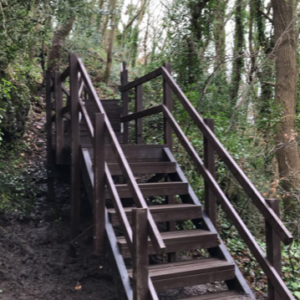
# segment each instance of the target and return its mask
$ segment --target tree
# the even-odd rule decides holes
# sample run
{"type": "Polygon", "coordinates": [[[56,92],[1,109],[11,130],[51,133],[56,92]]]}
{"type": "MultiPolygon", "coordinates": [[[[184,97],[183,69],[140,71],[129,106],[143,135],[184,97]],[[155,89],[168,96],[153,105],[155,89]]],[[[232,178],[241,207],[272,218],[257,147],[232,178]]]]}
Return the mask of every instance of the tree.
{"type": "MultiPolygon", "coordinates": [[[[296,109],[297,81],[298,77],[297,56],[296,16],[297,10],[298,0],[272,0],[272,4],[274,13],[274,23],[276,67],[275,103],[280,107],[280,120],[277,133],[275,136],[275,141],[277,149],[276,156],[278,162],[280,178],[284,178],[282,186],[285,191],[290,192],[294,189],[300,187],[300,175],[299,177],[300,165],[295,121],[296,109]]],[[[291,197],[287,197],[285,201],[285,206],[288,211],[292,210],[294,205],[291,197]]]]}

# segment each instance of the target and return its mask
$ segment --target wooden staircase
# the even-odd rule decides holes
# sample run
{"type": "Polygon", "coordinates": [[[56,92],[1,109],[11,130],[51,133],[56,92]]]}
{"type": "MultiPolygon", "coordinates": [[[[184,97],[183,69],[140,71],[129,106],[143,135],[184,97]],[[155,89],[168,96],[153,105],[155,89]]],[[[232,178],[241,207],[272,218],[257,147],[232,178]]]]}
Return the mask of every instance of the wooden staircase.
{"type": "MultiPolygon", "coordinates": [[[[213,133],[213,128],[210,120],[201,123],[205,147],[204,164],[187,139],[172,115],[172,91],[181,99],[187,111],[192,113],[192,117],[195,122],[203,122],[171,77],[169,65],[154,71],[128,84],[128,71],[123,67],[121,74],[122,110],[117,100],[104,100],[100,101],[81,60],[71,53],[70,65],[65,72],[53,74],[47,72],[48,170],[58,172],[59,165],[71,163],[71,225],[72,245],[75,247],[91,235],[94,239],[94,253],[99,254],[108,254],[118,289],[120,299],[159,299],[159,291],[216,282],[224,282],[228,290],[183,299],[197,300],[220,299],[255,299],[252,292],[218,234],[216,228],[216,200],[231,219],[251,251],[262,267],[269,279],[269,299],[294,299],[280,277],[280,267],[274,260],[280,251],[280,241],[291,242],[291,236],[273,210],[269,207],[237,166],[229,155],[220,145],[213,133]],[[241,184],[250,195],[266,219],[268,232],[274,236],[270,244],[273,248],[266,258],[250,233],[214,179],[214,159],[215,152],[226,162],[239,177],[241,184]],[[177,136],[199,170],[205,181],[205,209],[201,204],[172,153],[172,145],[173,133],[177,136]],[[142,139],[142,118],[155,113],[163,113],[165,143],[161,145],[144,145],[142,139]],[[164,96],[164,104],[147,110],[142,110],[142,84],[163,74],[164,96]],[[82,176],[93,210],[93,225],[80,233],[79,181],[82,176]],[[128,90],[135,87],[136,112],[129,114],[128,107],[128,90]],[[128,123],[131,119],[135,121],[135,144],[129,144],[130,129],[128,123]],[[64,87],[63,81],[70,76],[70,92],[64,87]],[[53,94],[55,98],[55,119],[52,113],[53,94]],[[63,119],[68,112],[70,121],[64,124],[63,119]],[[63,94],[67,99],[63,109],[63,94]],[[52,130],[52,122],[55,122],[55,131],[52,130]],[[190,255],[196,251],[198,255],[190,255]]],[[[50,196],[53,195],[53,176],[49,176],[48,187],[50,196]]]]}

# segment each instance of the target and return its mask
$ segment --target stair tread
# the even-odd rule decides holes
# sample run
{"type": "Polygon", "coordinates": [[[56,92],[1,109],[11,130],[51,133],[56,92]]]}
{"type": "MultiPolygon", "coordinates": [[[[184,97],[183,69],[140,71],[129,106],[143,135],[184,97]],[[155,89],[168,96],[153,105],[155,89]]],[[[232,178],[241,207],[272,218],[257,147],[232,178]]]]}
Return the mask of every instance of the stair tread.
{"type": "MultiPolygon", "coordinates": [[[[188,183],[182,182],[159,182],[157,183],[139,183],[138,185],[142,192],[143,196],[154,196],[175,195],[184,195],[188,193],[188,183]]],[[[126,184],[115,184],[116,188],[119,194],[120,198],[131,198],[132,194],[131,193],[128,185],[126,184]]],[[[106,194],[106,198],[109,200],[110,196],[107,190],[106,194]]]]}
{"type": "MultiPolygon", "coordinates": [[[[200,219],[202,216],[202,206],[193,204],[162,204],[158,205],[153,205],[148,207],[152,215],[155,222],[177,221],[181,221],[195,219],[200,219]]],[[[120,225],[119,221],[118,216],[114,208],[109,208],[108,212],[112,225],[115,227],[120,225]]],[[[134,207],[125,207],[124,209],[130,224],[132,221],[132,216],[131,212],[134,207]]]]}
{"type": "MultiPolygon", "coordinates": [[[[170,173],[174,173],[176,170],[176,163],[172,162],[165,162],[161,161],[163,162],[131,162],[129,163],[130,167],[131,168],[133,173],[138,174],[149,174],[170,173]]],[[[122,175],[122,171],[118,163],[108,163],[108,166],[112,175],[122,175]]]]}
{"type": "Polygon", "coordinates": [[[250,300],[251,298],[247,297],[249,296],[244,295],[237,291],[222,291],[224,292],[208,293],[203,295],[195,296],[197,297],[181,298],[180,300],[223,300],[250,300]]]}
{"type": "MultiPolygon", "coordinates": [[[[223,260],[215,258],[204,258],[206,259],[200,258],[202,259],[194,259],[190,260],[171,263],[154,265],[149,267],[149,275],[153,281],[157,280],[161,280],[167,278],[173,278],[198,274],[213,273],[220,271],[233,270],[234,268],[234,264],[230,262],[223,260]]],[[[132,268],[128,272],[130,277],[132,277],[132,268]]]]}
{"type": "MultiPolygon", "coordinates": [[[[194,229],[196,230],[180,230],[174,231],[162,232],[160,233],[162,237],[165,242],[175,241],[187,239],[192,240],[202,236],[209,236],[216,237],[217,239],[217,234],[211,232],[206,230],[198,229],[194,229]]],[[[124,237],[118,237],[117,239],[119,244],[126,244],[126,241],[124,237]]],[[[150,238],[148,238],[148,241],[150,241],[150,238]]]]}
{"type": "MultiPolygon", "coordinates": [[[[180,210],[186,210],[190,209],[193,210],[197,208],[203,208],[200,206],[198,206],[194,204],[163,204],[161,205],[153,205],[148,207],[153,213],[158,212],[169,211],[180,210]]],[[[124,207],[124,211],[127,212],[131,212],[135,207],[124,207]]],[[[114,208],[111,208],[107,209],[108,213],[116,213],[115,209],[114,208]]]]}

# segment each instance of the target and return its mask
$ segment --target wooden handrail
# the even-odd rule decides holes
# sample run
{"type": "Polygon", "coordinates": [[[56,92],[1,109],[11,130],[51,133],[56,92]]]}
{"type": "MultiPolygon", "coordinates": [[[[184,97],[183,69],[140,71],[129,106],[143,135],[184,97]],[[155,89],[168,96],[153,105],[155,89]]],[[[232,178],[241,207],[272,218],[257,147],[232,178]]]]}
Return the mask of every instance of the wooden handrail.
{"type": "Polygon", "coordinates": [[[116,212],[122,229],[124,233],[125,238],[131,254],[133,255],[133,248],[132,250],[133,242],[133,235],[131,227],[126,214],[123,207],[122,203],[117,191],[116,187],[114,183],[108,166],[106,162],[105,164],[105,169],[106,179],[108,190],[113,201],[116,212]]]}
{"type": "Polygon", "coordinates": [[[67,78],[68,76],[69,78],[70,72],[70,67],[69,66],[62,72],[61,77],[61,82],[64,82],[67,78]]]}
{"type": "Polygon", "coordinates": [[[84,103],[83,103],[82,99],[79,99],[79,108],[82,114],[87,126],[89,135],[91,139],[91,140],[93,144],[94,138],[94,128],[92,124],[92,122],[89,116],[84,103]]]}
{"type": "Polygon", "coordinates": [[[124,85],[119,87],[120,92],[125,92],[131,89],[155,78],[161,75],[162,73],[162,69],[160,68],[157,69],[151,72],[146,75],[136,79],[137,80],[135,80],[124,85]]]}
{"type": "Polygon", "coordinates": [[[255,240],[251,233],[230,202],[212,175],[207,169],[195,150],[166,106],[163,106],[163,112],[170,125],[181,143],[192,159],[196,167],[199,171],[220,203],[223,209],[227,214],[234,225],[249,248],[251,252],[256,259],[282,299],[294,299],[294,298],[275,269],[265,257],[264,253],[255,240]]]}
{"type": "Polygon", "coordinates": [[[162,72],[163,78],[167,81],[171,88],[193,120],[200,130],[219,156],[224,162],[228,168],[243,188],[247,194],[253,201],[256,206],[281,239],[285,244],[290,244],[293,239],[292,235],[285,226],[280,219],[274,212],[266,203],[264,199],[238,165],[219,141],[213,132],[209,128],[193,106],[181,90],[172,77],[164,67],[162,67],[162,72]]]}
{"type": "Polygon", "coordinates": [[[130,121],[138,119],[155,114],[161,112],[162,112],[162,105],[157,105],[159,106],[152,107],[148,109],[143,110],[135,113],[133,113],[129,115],[121,117],[121,122],[125,123],[126,122],[130,122],[130,121]]]}
{"type": "MultiPolygon", "coordinates": [[[[77,57],[79,72],[81,73],[81,77],[84,82],[86,89],[90,96],[95,102],[100,112],[105,114],[104,120],[108,136],[111,142],[111,146],[113,150],[117,155],[117,160],[129,187],[129,189],[138,208],[148,208],[147,204],[137,184],[128,162],[120,145],[114,131],[102,105],[96,91],[86,70],[81,60],[77,57]]],[[[154,247],[157,253],[163,253],[166,247],[164,243],[160,233],[154,220],[150,212],[147,216],[149,235],[154,247]]]]}

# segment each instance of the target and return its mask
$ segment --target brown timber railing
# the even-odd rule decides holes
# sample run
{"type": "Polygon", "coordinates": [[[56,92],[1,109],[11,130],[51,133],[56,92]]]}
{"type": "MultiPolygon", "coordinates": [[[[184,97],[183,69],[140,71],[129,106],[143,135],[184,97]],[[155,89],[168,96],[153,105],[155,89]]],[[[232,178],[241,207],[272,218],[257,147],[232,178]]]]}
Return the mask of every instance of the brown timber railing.
{"type": "MultiPolygon", "coordinates": [[[[88,132],[94,148],[94,175],[93,198],[93,209],[94,213],[93,222],[94,252],[101,255],[104,251],[105,223],[105,185],[113,201],[116,212],[133,259],[134,294],[136,299],[146,299],[145,294],[154,300],[158,299],[155,289],[148,275],[148,255],[144,245],[147,241],[148,234],[158,255],[165,251],[165,245],[132,172],[124,153],[87,72],[81,60],[74,54],[70,54],[70,65],[62,74],[56,72],[53,81],[53,75],[48,71],[46,76],[47,128],[48,145],[47,143],[48,169],[50,171],[55,163],[52,154],[52,122],[55,122],[56,164],[63,163],[63,140],[64,130],[63,117],[70,113],[71,145],[71,238],[75,239],[79,234],[80,208],[80,129],[80,112],[85,121],[88,132]],[[109,138],[111,147],[128,185],[137,208],[133,213],[133,233],[105,159],[105,135],[109,138]],[[83,101],[87,98],[95,103],[99,112],[95,114],[95,121],[94,126],[83,101]],[[55,115],[52,117],[52,91],[55,96],[55,115]],[[63,81],[70,77],[70,93],[64,85],[63,81]],[[66,106],[62,106],[62,92],[66,94],[68,99],[66,106]]],[[[53,198],[53,175],[47,185],[50,189],[49,196],[53,198]]]]}
{"type": "MultiPolygon", "coordinates": [[[[128,107],[123,108],[123,116],[121,119],[124,124],[124,128],[128,128],[128,122],[134,120],[136,123],[136,141],[142,130],[140,119],[157,113],[162,113],[165,121],[165,144],[172,145],[170,141],[172,137],[171,128],[193,161],[196,167],[204,179],[207,188],[205,191],[206,195],[205,208],[214,225],[216,225],[216,206],[214,202],[216,198],[223,209],[236,228],[253,255],[258,262],[268,278],[270,299],[278,299],[278,295],[281,299],[295,299],[292,295],[281,278],[280,269],[281,262],[275,261],[280,259],[280,241],[286,244],[291,243],[293,238],[291,234],[287,229],[278,216],[278,203],[277,208],[267,203],[231,156],[225,149],[215,135],[213,131],[213,122],[208,120],[204,121],[173,79],[166,67],[170,70],[170,65],[166,65],[148,74],[133,81],[125,84],[120,87],[120,91],[127,94],[130,89],[135,88],[136,91],[140,90],[141,85],[148,81],[162,75],[163,79],[164,97],[164,104],[144,110],[136,110],[131,114],[124,115],[124,111],[128,111],[128,107]],[[266,226],[267,258],[249,230],[232,205],[216,181],[214,174],[214,152],[217,154],[240,184],[246,193],[256,206],[264,217],[266,222],[266,226]],[[174,118],[171,111],[172,107],[170,90],[175,94],[196,125],[200,130],[204,137],[205,164],[201,159],[196,151],[174,118]]],[[[127,72],[123,67],[123,71],[120,77],[124,76],[123,72],[127,72]]],[[[142,101],[141,97],[136,97],[137,101],[142,101]]],[[[123,105],[129,105],[127,100],[123,105]]],[[[142,103],[139,103],[139,107],[142,107],[142,103]]]]}

